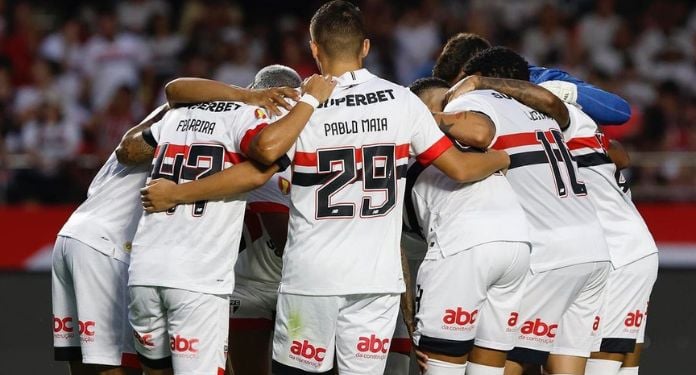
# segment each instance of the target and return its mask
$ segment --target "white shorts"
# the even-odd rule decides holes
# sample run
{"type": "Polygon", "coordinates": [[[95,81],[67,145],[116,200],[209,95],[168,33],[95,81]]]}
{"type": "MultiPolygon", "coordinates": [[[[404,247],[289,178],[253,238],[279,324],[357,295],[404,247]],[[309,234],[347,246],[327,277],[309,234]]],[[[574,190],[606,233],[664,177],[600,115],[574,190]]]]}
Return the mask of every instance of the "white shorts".
{"type": "Polygon", "coordinates": [[[54,247],[52,259],[52,295],[53,329],[55,360],[80,361],[87,364],[134,367],[138,366],[132,342],[132,331],[127,319],[127,289],[128,265],[104,254],[73,238],[58,236],[54,247]]]}
{"type": "Polygon", "coordinates": [[[226,362],[229,313],[228,297],[170,288],[147,286],[129,286],[131,301],[129,308],[129,319],[135,331],[135,345],[141,361],[146,367],[153,369],[162,369],[173,368],[176,374],[185,375],[201,375],[220,374],[224,372],[226,362]]]}
{"type": "Polygon", "coordinates": [[[518,324],[520,328],[515,349],[508,353],[508,359],[522,363],[544,364],[550,352],[554,354],[589,357],[598,327],[596,316],[599,311],[607,279],[611,266],[609,262],[595,262],[574,265],[533,274],[529,272],[527,276],[524,295],[519,314],[515,314],[510,317],[510,323],[518,324]]]}
{"type": "Polygon", "coordinates": [[[235,285],[234,291],[230,298],[230,331],[238,330],[273,329],[278,293],[278,285],[264,283],[241,279],[237,279],[235,285]]]}
{"type": "Polygon", "coordinates": [[[306,372],[319,373],[330,371],[333,366],[335,349],[339,373],[343,375],[381,375],[384,371],[386,360],[398,313],[400,300],[400,294],[383,294],[331,296],[309,296],[279,293],[273,344],[273,374],[296,373],[298,369],[306,372]]]}
{"type": "Polygon", "coordinates": [[[650,295],[658,274],[658,255],[655,253],[611,271],[608,278],[603,304],[599,314],[600,320],[600,332],[594,343],[593,351],[597,351],[613,353],[629,353],[634,351],[636,343],[643,343],[647,318],[647,308],[650,295]]]}
{"type": "Polygon", "coordinates": [[[417,295],[416,331],[414,335],[414,340],[421,350],[451,356],[462,356],[468,353],[474,345],[487,348],[504,351],[512,349],[515,345],[516,327],[508,325],[511,314],[518,311],[524,291],[523,283],[529,269],[530,245],[523,242],[489,242],[441,259],[424,260],[418,272],[417,284],[419,289],[417,295]]]}

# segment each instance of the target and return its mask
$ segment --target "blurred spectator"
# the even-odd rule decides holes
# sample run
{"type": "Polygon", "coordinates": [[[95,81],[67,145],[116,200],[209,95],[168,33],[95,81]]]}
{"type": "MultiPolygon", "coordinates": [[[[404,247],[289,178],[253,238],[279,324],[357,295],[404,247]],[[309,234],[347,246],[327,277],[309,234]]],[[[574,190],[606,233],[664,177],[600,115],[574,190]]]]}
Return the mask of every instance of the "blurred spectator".
{"type": "MultiPolygon", "coordinates": [[[[100,162],[111,152],[125,130],[137,122],[143,113],[164,101],[163,85],[176,75],[210,78],[247,86],[260,66],[272,63],[288,64],[305,77],[318,71],[308,47],[308,23],[313,9],[324,1],[315,0],[295,7],[279,0],[229,2],[224,0],[121,0],[105,2],[72,1],[68,10],[62,2],[0,1],[0,202],[5,194],[15,202],[27,200],[79,200],[100,162]],[[36,152],[43,142],[50,142],[43,156],[36,152]],[[48,184],[54,188],[37,192],[32,188],[48,184]],[[56,160],[51,168],[46,160],[56,160]]],[[[477,32],[495,44],[503,44],[522,52],[531,63],[561,68],[596,85],[624,96],[632,104],[633,116],[626,126],[605,128],[608,135],[621,139],[631,151],[655,152],[647,157],[659,159],[632,168],[638,186],[686,187],[685,191],[696,191],[696,165],[678,151],[696,152],[696,2],[684,0],[657,1],[601,0],[560,1],[556,0],[355,0],[363,11],[371,49],[364,65],[378,75],[406,85],[419,76],[428,75],[445,39],[461,31],[477,32]]]]}
{"type": "Polygon", "coordinates": [[[400,19],[394,31],[395,45],[395,57],[396,73],[397,79],[401,82],[411,82],[418,78],[417,72],[421,71],[425,64],[433,65],[432,55],[440,46],[440,40],[437,28],[434,22],[427,14],[423,7],[407,9],[400,19]]]}
{"type": "Polygon", "coordinates": [[[613,42],[614,34],[619,27],[621,20],[615,13],[615,4],[614,0],[597,0],[594,11],[582,18],[579,24],[579,36],[583,47],[591,53],[593,53],[597,50],[601,50],[609,48],[611,43],[613,42]]]}
{"type": "Polygon", "coordinates": [[[74,195],[70,193],[70,185],[65,172],[68,164],[76,155],[80,139],[79,125],[70,122],[63,114],[61,104],[56,97],[47,96],[42,99],[38,106],[36,118],[23,125],[21,133],[22,148],[28,157],[27,168],[19,170],[13,183],[9,188],[8,200],[15,201],[26,198],[48,202],[62,202],[69,201],[74,195]]]}
{"type": "Polygon", "coordinates": [[[135,125],[143,111],[134,104],[133,90],[128,86],[120,86],[116,91],[109,102],[104,109],[95,116],[89,129],[92,133],[96,141],[97,153],[101,160],[106,160],[109,154],[113,151],[120,141],[124,133],[131,127],[135,125]]]}
{"type": "Polygon", "coordinates": [[[562,21],[562,16],[556,7],[550,4],[546,4],[540,9],[536,25],[526,31],[523,38],[522,52],[531,64],[543,66],[547,66],[556,65],[562,61],[562,55],[568,45],[568,40],[567,31],[561,27],[562,21]]]}
{"type": "Polygon", "coordinates": [[[160,14],[156,14],[150,20],[148,40],[147,41],[148,47],[152,54],[151,61],[157,75],[166,76],[171,76],[175,74],[178,67],[177,62],[177,57],[184,47],[185,41],[181,35],[173,32],[171,19],[164,15],[160,14]]]}
{"type": "Polygon", "coordinates": [[[114,14],[108,11],[103,11],[98,17],[98,34],[94,35],[87,43],[83,64],[83,68],[87,76],[91,81],[91,104],[96,109],[102,109],[117,89],[124,85],[134,88],[138,85],[140,69],[150,62],[150,52],[140,36],[119,31],[114,14]]]}
{"type": "Polygon", "coordinates": [[[118,2],[117,10],[117,14],[119,25],[133,32],[143,32],[149,20],[156,15],[166,16],[170,13],[168,3],[162,0],[126,0],[118,2]]]}

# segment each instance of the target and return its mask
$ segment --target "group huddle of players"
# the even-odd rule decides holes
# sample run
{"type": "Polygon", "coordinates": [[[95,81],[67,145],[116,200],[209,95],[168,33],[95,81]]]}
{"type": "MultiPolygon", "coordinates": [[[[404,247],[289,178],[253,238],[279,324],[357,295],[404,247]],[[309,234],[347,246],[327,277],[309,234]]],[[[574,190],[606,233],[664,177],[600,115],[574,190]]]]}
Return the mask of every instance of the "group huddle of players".
{"type": "Polygon", "coordinates": [[[349,2],[335,0],[320,7],[310,21],[311,51],[322,74],[303,80],[289,67],[274,65],[261,69],[248,90],[205,79],[181,78],[166,85],[167,102],[124,135],[123,140],[93,180],[86,199],[59,232],[53,255],[53,310],[55,359],[69,361],[72,374],[306,374],[409,374],[411,357],[425,375],[564,374],[581,375],[638,374],[638,361],[645,330],[648,299],[657,275],[657,248],[648,230],[633,204],[620,172],[629,159],[618,143],[604,139],[596,123],[621,124],[631,114],[624,100],[556,70],[532,67],[519,55],[473,34],[458,34],[447,42],[431,76],[405,88],[378,77],[362,67],[370,48],[359,9],[349,2]]]}

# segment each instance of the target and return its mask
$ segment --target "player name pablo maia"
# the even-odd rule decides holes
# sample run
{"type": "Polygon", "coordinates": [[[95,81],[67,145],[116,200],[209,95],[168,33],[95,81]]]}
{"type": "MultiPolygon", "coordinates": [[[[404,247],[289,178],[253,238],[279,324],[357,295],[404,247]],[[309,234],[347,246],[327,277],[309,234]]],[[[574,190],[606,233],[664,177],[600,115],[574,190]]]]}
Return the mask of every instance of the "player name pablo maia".
{"type": "Polygon", "coordinates": [[[363,133],[380,132],[388,130],[388,123],[387,118],[370,118],[368,119],[346,121],[341,121],[326,123],[324,125],[325,136],[333,135],[341,135],[363,133]]]}
{"type": "Polygon", "coordinates": [[[317,108],[324,108],[334,106],[339,106],[344,105],[348,107],[367,105],[391,100],[395,99],[392,88],[363,94],[352,94],[337,98],[333,98],[322,103],[317,108]]]}

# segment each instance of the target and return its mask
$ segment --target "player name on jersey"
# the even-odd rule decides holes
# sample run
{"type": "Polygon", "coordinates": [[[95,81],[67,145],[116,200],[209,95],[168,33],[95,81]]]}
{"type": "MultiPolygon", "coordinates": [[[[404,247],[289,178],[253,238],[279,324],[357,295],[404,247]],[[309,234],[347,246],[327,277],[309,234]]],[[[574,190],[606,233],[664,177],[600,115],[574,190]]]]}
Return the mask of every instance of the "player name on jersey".
{"type": "Polygon", "coordinates": [[[182,120],[177,124],[176,131],[180,131],[185,132],[190,131],[199,132],[207,134],[213,134],[215,128],[216,122],[207,121],[194,118],[188,118],[182,120]]]}
{"type": "Polygon", "coordinates": [[[346,121],[341,121],[329,123],[324,123],[324,130],[325,136],[330,136],[362,133],[379,132],[384,132],[388,131],[388,122],[387,118],[371,118],[367,119],[346,121]]]}

